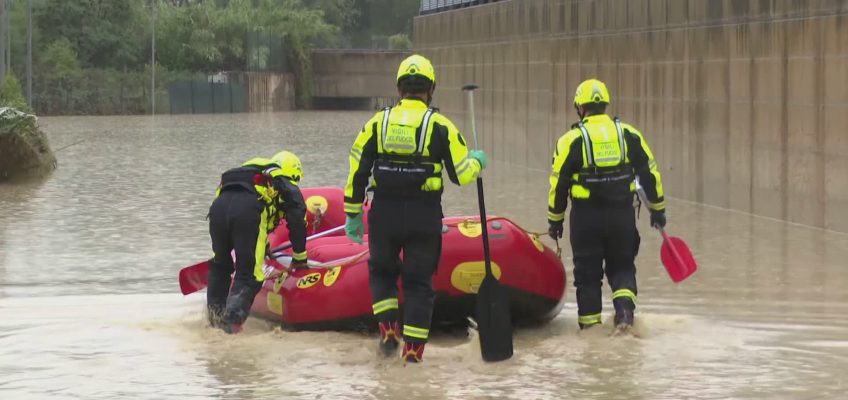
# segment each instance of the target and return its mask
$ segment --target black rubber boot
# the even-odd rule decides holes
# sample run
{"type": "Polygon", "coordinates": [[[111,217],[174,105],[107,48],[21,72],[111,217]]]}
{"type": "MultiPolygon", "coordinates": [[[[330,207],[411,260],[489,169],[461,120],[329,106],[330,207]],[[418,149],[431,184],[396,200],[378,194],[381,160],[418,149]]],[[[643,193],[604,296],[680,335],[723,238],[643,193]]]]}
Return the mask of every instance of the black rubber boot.
{"type": "Polygon", "coordinates": [[[210,327],[219,327],[223,320],[225,312],[225,305],[207,305],[207,317],[210,327]]]}
{"type": "Polygon", "coordinates": [[[391,357],[395,355],[399,347],[400,339],[400,331],[398,322],[380,322],[379,324],[380,336],[379,349],[382,355],[386,357],[391,357]]]}
{"type": "Polygon", "coordinates": [[[404,364],[409,363],[421,363],[423,360],[423,354],[425,346],[425,343],[416,343],[404,342],[403,355],[404,364]]]}
{"type": "Polygon", "coordinates": [[[617,311],[614,318],[614,323],[616,328],[624,329],[628,329],[633,326],[634,319],[634,315],[633,311],[625,310],[617,311]]]}
{"type": "Polygon", "coordinates": [[[634,320],[634,314],[635,304],[628,298],[618,298],[613,300],[613,304],[616,311],[614,318],[614,325],[617,330],[628,330],[633,326],[634,320]]]}

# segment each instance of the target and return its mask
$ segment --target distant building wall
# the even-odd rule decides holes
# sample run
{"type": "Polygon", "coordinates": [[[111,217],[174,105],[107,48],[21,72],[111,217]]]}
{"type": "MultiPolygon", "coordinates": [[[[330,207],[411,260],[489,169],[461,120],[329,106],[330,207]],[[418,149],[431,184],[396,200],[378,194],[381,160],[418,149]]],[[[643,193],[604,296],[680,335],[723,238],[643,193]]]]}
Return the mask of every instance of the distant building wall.
{"type": "Polygon", "coordinates": [[[435,61],[437,76],[436,105],[460,122],[464,121],[467,103],[459,87],[471,81],[481,85],[477,100],[477,126],[484,147],[496,160],[548,171],[554,143],[576,119],[571,100],[577,83],[592,76],[606,81],[612,95],[611,112],[642,130],[655,153],[669,196],[835,230],[848,231],[848,37],[848,0],[558,0],[512,0],[417,17],[414,22],[415,49],[435,61]]]}
{"type": "Polygon", "coordinates": [[[376,105],[389,102],[397,97],[396,76],[398,66],[403,59],[410,55],[411,51],[369,50],[344,49],[340,50],[316,50],[312,51],[313,91],[314,103],[340,106],[345,104],[361,108],[372,108],[376,105]]]}
{"type": "Polygon", "coordinates": [[[290,73],[270,72],[240,72],[227,74],[231,81],[242,85],[247,89],[247,110],[250,112],[279,111],[295,110],[295,84],[294,75],[290,73]]]}

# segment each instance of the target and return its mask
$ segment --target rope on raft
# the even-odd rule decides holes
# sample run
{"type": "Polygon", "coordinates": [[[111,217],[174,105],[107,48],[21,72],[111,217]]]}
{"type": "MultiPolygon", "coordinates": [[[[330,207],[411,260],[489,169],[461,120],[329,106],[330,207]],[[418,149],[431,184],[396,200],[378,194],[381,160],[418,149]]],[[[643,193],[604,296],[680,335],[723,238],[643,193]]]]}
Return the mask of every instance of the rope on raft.
{"type": "MultiPolygon", "coordinates": [[[[371,252],[367,249],[360,253],[340,259],[332,261],[309,266],[309,269],[327,269],[339,266],[347,266],[358,262],[371,252]]],[[[486,219],[487,223],[501,220],[510,222],[515,226],[538,241],[540,236],[547,235],[548,231],[533,232],[525,230],[506,217],[490,217],[486,219]]],[[[283,278],[291,272],[290,268],[278,262],[276,259],[272,258],[270,261],[280,267],[281,273],[275,276],[267,276],[266,280],[283,278]]],[[[479,218],[466,218],[461,221],[449,223],[444,225],[450,227],[458,227],[463,224],[467,225],[476,224],[480,224],[479,218]]],[[[558,240],[555,240],[557,257],[561,259],[562,249],[558,240]]],[[[321,216],[319,211],[319,222],[321,216]]],[[[316,226],[312,229],[317,229],[317,223],[316,226]]]]}
{"type": "MultiPolygon", "coordinates": [[[[490,223],[494,221],[500,221],[498,220],[508,221],[519,229],[531,236],[537,241],[541,236],[549,234],[547,231],[535,232],[528,231],[522,228],[511,220],[505,217],[487,217],[486,222],[490,223]]],[[[463,221],[445,224],[443,225],[450,227],[457,227],[462,224],[468,225],[473,224],[480,224],[479,218],[473,218],[469,217],[462,220],[463,221]]],[[[555,240],[557,257],[561,258],[562,253],[562,249],[560,245],[558,240],[555,240]]]]}

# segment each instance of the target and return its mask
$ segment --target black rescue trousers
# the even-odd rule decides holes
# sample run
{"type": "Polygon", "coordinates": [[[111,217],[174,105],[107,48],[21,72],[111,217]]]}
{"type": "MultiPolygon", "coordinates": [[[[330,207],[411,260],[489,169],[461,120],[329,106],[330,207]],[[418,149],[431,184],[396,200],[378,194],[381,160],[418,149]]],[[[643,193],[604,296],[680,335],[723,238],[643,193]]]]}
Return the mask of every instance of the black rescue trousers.
{"type": "Polygon", "coordinates": [[[373,302],[373,311],[379,322],[393,322],[398,320],[398,292],[397,281],[400,276],[404,294],[403,329],[404,342],[424,343],[428,340],[435,294],[432,283],[432,277],[437,268],[441,252],[442,236],[441,229],[443,216],[439,198],[402,198],[383,196],[376,194],[368,215],[369,229],[368,245],[370,250],[369,279],[373,302]],[[404,260],[399,259],[402,251],[404,260]]]}
{"type": "Polygon", "coordinates": [[[602,280],[605,272],[613,293],[613,304],[617,313],[624,311],[632,312],[635,308],[637,290],[634,261],[638,250],[640,239],[635,223],[635,213],[631,203],[623,204],[597,204],[590,201],[573,201],[570,217],[570,235],[574,264],[574,284],[577,298],[579,322],[581,328],[601,323],[602,301],[602,280]]]}
{"type": "Polygon", "coordinates": [[[226,325],[241,324],[246,320],[255,297],[259,291],[264,280],[262,268],[264,262],[265,242],[267,237],[264,202],[258,200],[256,194],[246,190],[236,189],[224,191],[212,203],[209,213],[209,227],[214,256],[210,262],[208,281],[207,302],[211,322],[215,327],[222,323],[226,325]],[[231,255],[231,250],[235,250],[235,269],[234,282],[230,291],[232,271],[234,267],[231,255]]]}

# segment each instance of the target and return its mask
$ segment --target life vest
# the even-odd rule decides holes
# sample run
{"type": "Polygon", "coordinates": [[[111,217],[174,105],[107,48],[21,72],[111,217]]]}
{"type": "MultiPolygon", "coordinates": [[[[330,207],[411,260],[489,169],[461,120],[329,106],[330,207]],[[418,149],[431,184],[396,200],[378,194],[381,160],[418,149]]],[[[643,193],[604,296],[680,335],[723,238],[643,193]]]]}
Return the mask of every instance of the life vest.
{"type": "Polygon", "coordinates": [[[617,144],[611,141],[603,142],[593,142],[588,130],[582,121],[577,124],[577,128],[581,131],[585,153],[584,165],[576,175],[575,183],[588,189],[590,194],[589,199],[605,202],[621,202],[632,201],[633,197],[631,186],[635,178],[634,170],[627,159],[627,146],[619,118],[615,118],[614,121],[618,138],[617,144]]]}
{"type": "Polygon", "coordinates": [[[428,178],[435,177],[441,178],[441,172],[436,173],[436,165],[442,161],[431,156],[423,156],[424,148],[428,136],[432,134],[430,127],[430,120],[435,110],[430,108],[424,113],[419,127],[393,125],[389,131],[389,118],[392,108],[386,107],[383,115],[378,154],[373,167],[373,175],[376,193],[395,196],[414,197],[429,194],[441,194],[441,190],[435,191],[427,191],[423,189],[428,178]]]}
{"type": "Polygon", "coordinates": [[[271,178],[269,174],[265,173],[257,166],[241,166],[225,171],[222,175],[220,185],[221,191],[234,190],[245,190],[253,193],[257,193],[262,190],[256,187],[266,188],[271,185],[271,178]]]}

